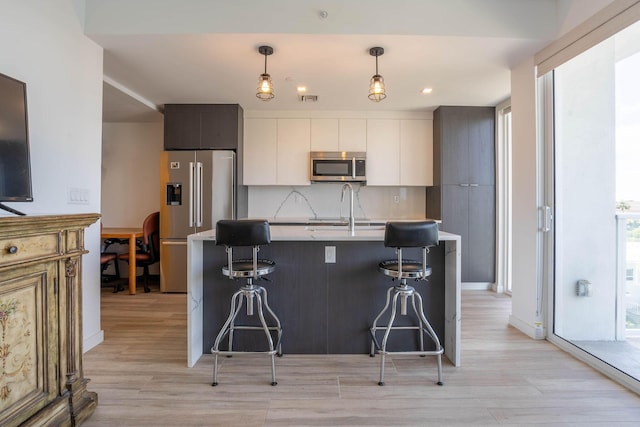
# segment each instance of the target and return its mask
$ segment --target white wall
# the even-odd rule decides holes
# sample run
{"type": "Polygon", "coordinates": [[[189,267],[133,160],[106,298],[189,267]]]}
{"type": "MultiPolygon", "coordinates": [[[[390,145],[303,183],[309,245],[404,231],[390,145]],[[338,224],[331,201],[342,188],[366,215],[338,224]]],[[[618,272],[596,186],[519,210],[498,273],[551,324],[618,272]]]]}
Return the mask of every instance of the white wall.
{"type": "MultiPolygon", "coordinates": [[[[28,214],[58,214],[92,212],[100,212],[100,163],[102,92],[102,49],[83,35],[74,0],[38,0],[22,1],[0,0],[0,72],[25,82],[27,87],[34,203],[14,203],[10,205],[28,214]],[[69,188],[81,188],[89,191],[89,203],[84,205],[67,204],[69,188]]],[[[91,252],[83,257],[83,325],[84,349],[87,350],[101,341],[99,294],[99,224],[93,224],[85,233],[85,247],[91,252]]]]}
{"type": "Polygon", "coordinates": [[[102,137],[102,205],[103,223],[105,227],[140,227],[148,214],[159,210],[160,206],[159,186],[160,178],[160,154],[163,149],[163,123],[159,122],[155,123],[104,123],[102,137]]]}
{"type": "MultiPolygon", "coordinates": [[[[141,227],[146,216],[160,209],[160,154],[163,149],[163,141],[164,133],[163,122],[146,122],[144,123],[103,123],[102,154],[102,221],[105,227],[141,227]]],[[[109,247],[109,251],[124,253],[128,250],[128,246],[123,244],[120,248],[117,244],[109,247]]],[[[124,278],[129,276],[126,263],[122,262],[120,266],[120,275],[124,278]]],[[[159,274],[159,264],[149,266],[151,274],[159,274]]],[[[111,265],[105,273],[110,274],[114,272],[111,265]]]]}
{"type": "Polygon", "coordinates": [[[512,127],[512,267],[513,274],[512,295],[512,313],[508,322],[530,336],[535,337],[535,324],[539,319],[536,312],[538,304],[537,285],[537,245],[538,221],[536,143],[536,95],[534,65],[533,58],[529,58],[513,69],[511,75],[512,127]]]}

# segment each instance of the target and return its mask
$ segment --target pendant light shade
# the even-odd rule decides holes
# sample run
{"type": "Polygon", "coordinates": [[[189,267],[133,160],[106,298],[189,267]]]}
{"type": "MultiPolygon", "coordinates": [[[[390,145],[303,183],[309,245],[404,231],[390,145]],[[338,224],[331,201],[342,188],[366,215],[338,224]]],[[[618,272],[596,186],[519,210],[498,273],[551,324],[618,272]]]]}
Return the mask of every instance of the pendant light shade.
{"type": "Polygon", "coordinates": [[[259,78],[256,96],[263,101],[268,101],[275,97],[274,96],[273,85],[270,76],[267,72],[267,57],[273,53],[273,48],[269,46],[260,46],[258,50],[260,54],[264,55],[265,59],[265,63],[264,72],[259,77],[259,78]]]}
{"type": "Polygon", "coordinates": [[[384,81],[383,77],[378,73],[378,56],[384,55],[384,49],[381,47],[372,47],[369,52],[371,56],[375,56],[376,60],[376,73],[372,76],[369,87],[369,91],[368,98],[375,102],[379,102],[386,98],[386,93],[384,81]]]}

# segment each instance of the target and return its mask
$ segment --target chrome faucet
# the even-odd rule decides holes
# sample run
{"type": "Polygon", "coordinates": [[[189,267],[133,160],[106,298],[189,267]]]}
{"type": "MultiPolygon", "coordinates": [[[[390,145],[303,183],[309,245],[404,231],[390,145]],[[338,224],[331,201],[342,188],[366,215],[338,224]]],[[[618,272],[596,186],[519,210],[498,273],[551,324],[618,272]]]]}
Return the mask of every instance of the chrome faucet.
{"type": "Polygon", "coordinates": [[[344,199],[345,192],[348,188],[350,191],[350,201],[349,222],[349,231],[352,237],[355,235],[355,229],[354,206],[354,193],[352,185],[349,183],[345,183],[342,188],[341,203],[344,199]]]}

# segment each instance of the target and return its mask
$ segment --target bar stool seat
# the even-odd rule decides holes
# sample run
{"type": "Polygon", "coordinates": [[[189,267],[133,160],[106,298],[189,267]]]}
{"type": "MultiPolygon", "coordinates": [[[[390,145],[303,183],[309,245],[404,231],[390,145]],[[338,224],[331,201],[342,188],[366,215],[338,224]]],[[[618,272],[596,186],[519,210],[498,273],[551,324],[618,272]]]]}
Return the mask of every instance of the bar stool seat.
{"type": "Polygon", "coordinates": [[[384,246],[396,248],[397,258],[380,262],[378,266],[379,271],[395,280],[399,280],[398,284],[387,289],[386,304],[374,320],[370,332],[372,337],[370,356],[374,357],[376,353],[381,355],[379,386],[384,386],[384,371],[385,355],[390,354],[413,355],[425,356],[432,355],[437,356],[438,372],[438,385],[442,385],[442,369],[441,356],[444,351],[437,335],[424,314],[422,298],[415,288],[407,284],[407,279],[412,279],[416,281],[425,281],[433,272],[427,261],[429,248],[438,244],[438,225],[433,221],[417,221],[415,222],[386,222],[385,231],[384,246]],[[392,330],[414,330],[418,332],[419,338],[419,351],[387,351],[387,342],[392,330]],[[417,318],[417,326],[394,326],[397,312],[397,307],[399,302],[401,315],[407,315],[407,308],[409,301],[417,318]],[[406,259],[402,257],[402,248],[422,248],[422,261],[406,259]],[[423,336],[427,336],[435,343],[435,350],[425,350],[423,336]],[[379,320],[390,310],[387,326],[378,325],[379,320]],[[379,330],[384,331],[381,342],[376,334],[379,330]]]}
{"type": "Polygon", "coordinates": [[[400,266],[397,260],[387,260],[379,263],[379,271],[383,272],[384,274],[393,278],[416,279],[422,279],[431,275],[431,267],[427,267],[426,272],[423,268],[422,262],[412,260],[402,259],[402,268],[400,269],[400,266]],[[398,274],[401,270],[401,275],[398,274]]]}
{"type": "Polygon", "coordinates": [[[257,260],[257,267],[254,277],[253,266],[253,260],[250,259],[234,260],[233,262],[231,271],[228,266],[223,266],[222,271],[223,275],[232,278],[260,277],[272,273],[275,269],[275,261],[261,259],[257,260]]]}
{"type": "Polygon", "coordinates": [[[217,336],[211,351],[214,356],[213,386],[218,386],[218,356],[222,354],[229,356],[242,353],[261,353],[269,355],[271,359],[272,385],[277,385],[274,356],[282,356],[282,348],[281,344],[282,330],[280,321],[268,304],[267,292],[265,288],[254,283],[275,270],[275,262],[257,257],[261,245],[268,245],[270,241],[269,223],[265,220],[220,220],[216,225],[216,244],[225,246],[227,254],[227,264],[222,269],[222,274],[231,279],[246,279],[246,284],[232,295],[230,313],[217,336]],[[233,349],[233,340],[235,331],[244,331],[251,330],[264,332],[268,347],[268,351],[246,351],[233,349]],[[259,326],[237,324],[236,319],[246,300],[246,316],[253,316],[255,307],[259,318],[259,326]],[[251,259],[233,259],[233,253],[234,247],[252,246],[253,255],[251,259]],[[220,350],[220,343],[228,335],[228,350],[220,350]],[[269,325],[265,318],[263,307],[270,316],[272,321],[269,325]]]}

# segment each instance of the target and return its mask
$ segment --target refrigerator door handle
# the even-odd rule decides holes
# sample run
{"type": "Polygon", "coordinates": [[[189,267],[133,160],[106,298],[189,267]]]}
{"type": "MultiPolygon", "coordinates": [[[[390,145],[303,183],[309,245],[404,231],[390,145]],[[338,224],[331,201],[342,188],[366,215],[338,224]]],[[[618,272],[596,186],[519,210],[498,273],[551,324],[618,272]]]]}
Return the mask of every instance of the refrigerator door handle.
{"type": "Polygon", "coordinates": [[[203,162],[196,162],[196,192],[197,196],[196,212],[196,227],[202,227],[203,207],[203,202],[202,204],[203,196],[203,162]]]}
{"type": "Polygon", "coordinates": [[[195,197],[194,190],[194,171],[195,167],[194,162],[189,162],[189,227],[194,227],[194,195],[195,197]]]}
{"type": "Polygon", "coordinates": [[[232,185],[231,196],[231,205],[232,203],[231,210],[232,215],[231,218],[233,219],[237,219],[236,212],[236,199],[235,201],[236,194],[235,190],[236,186],[235,177],[235,158],[231,156],[230,160],[231,164],[231,181],[232,185]]]}

